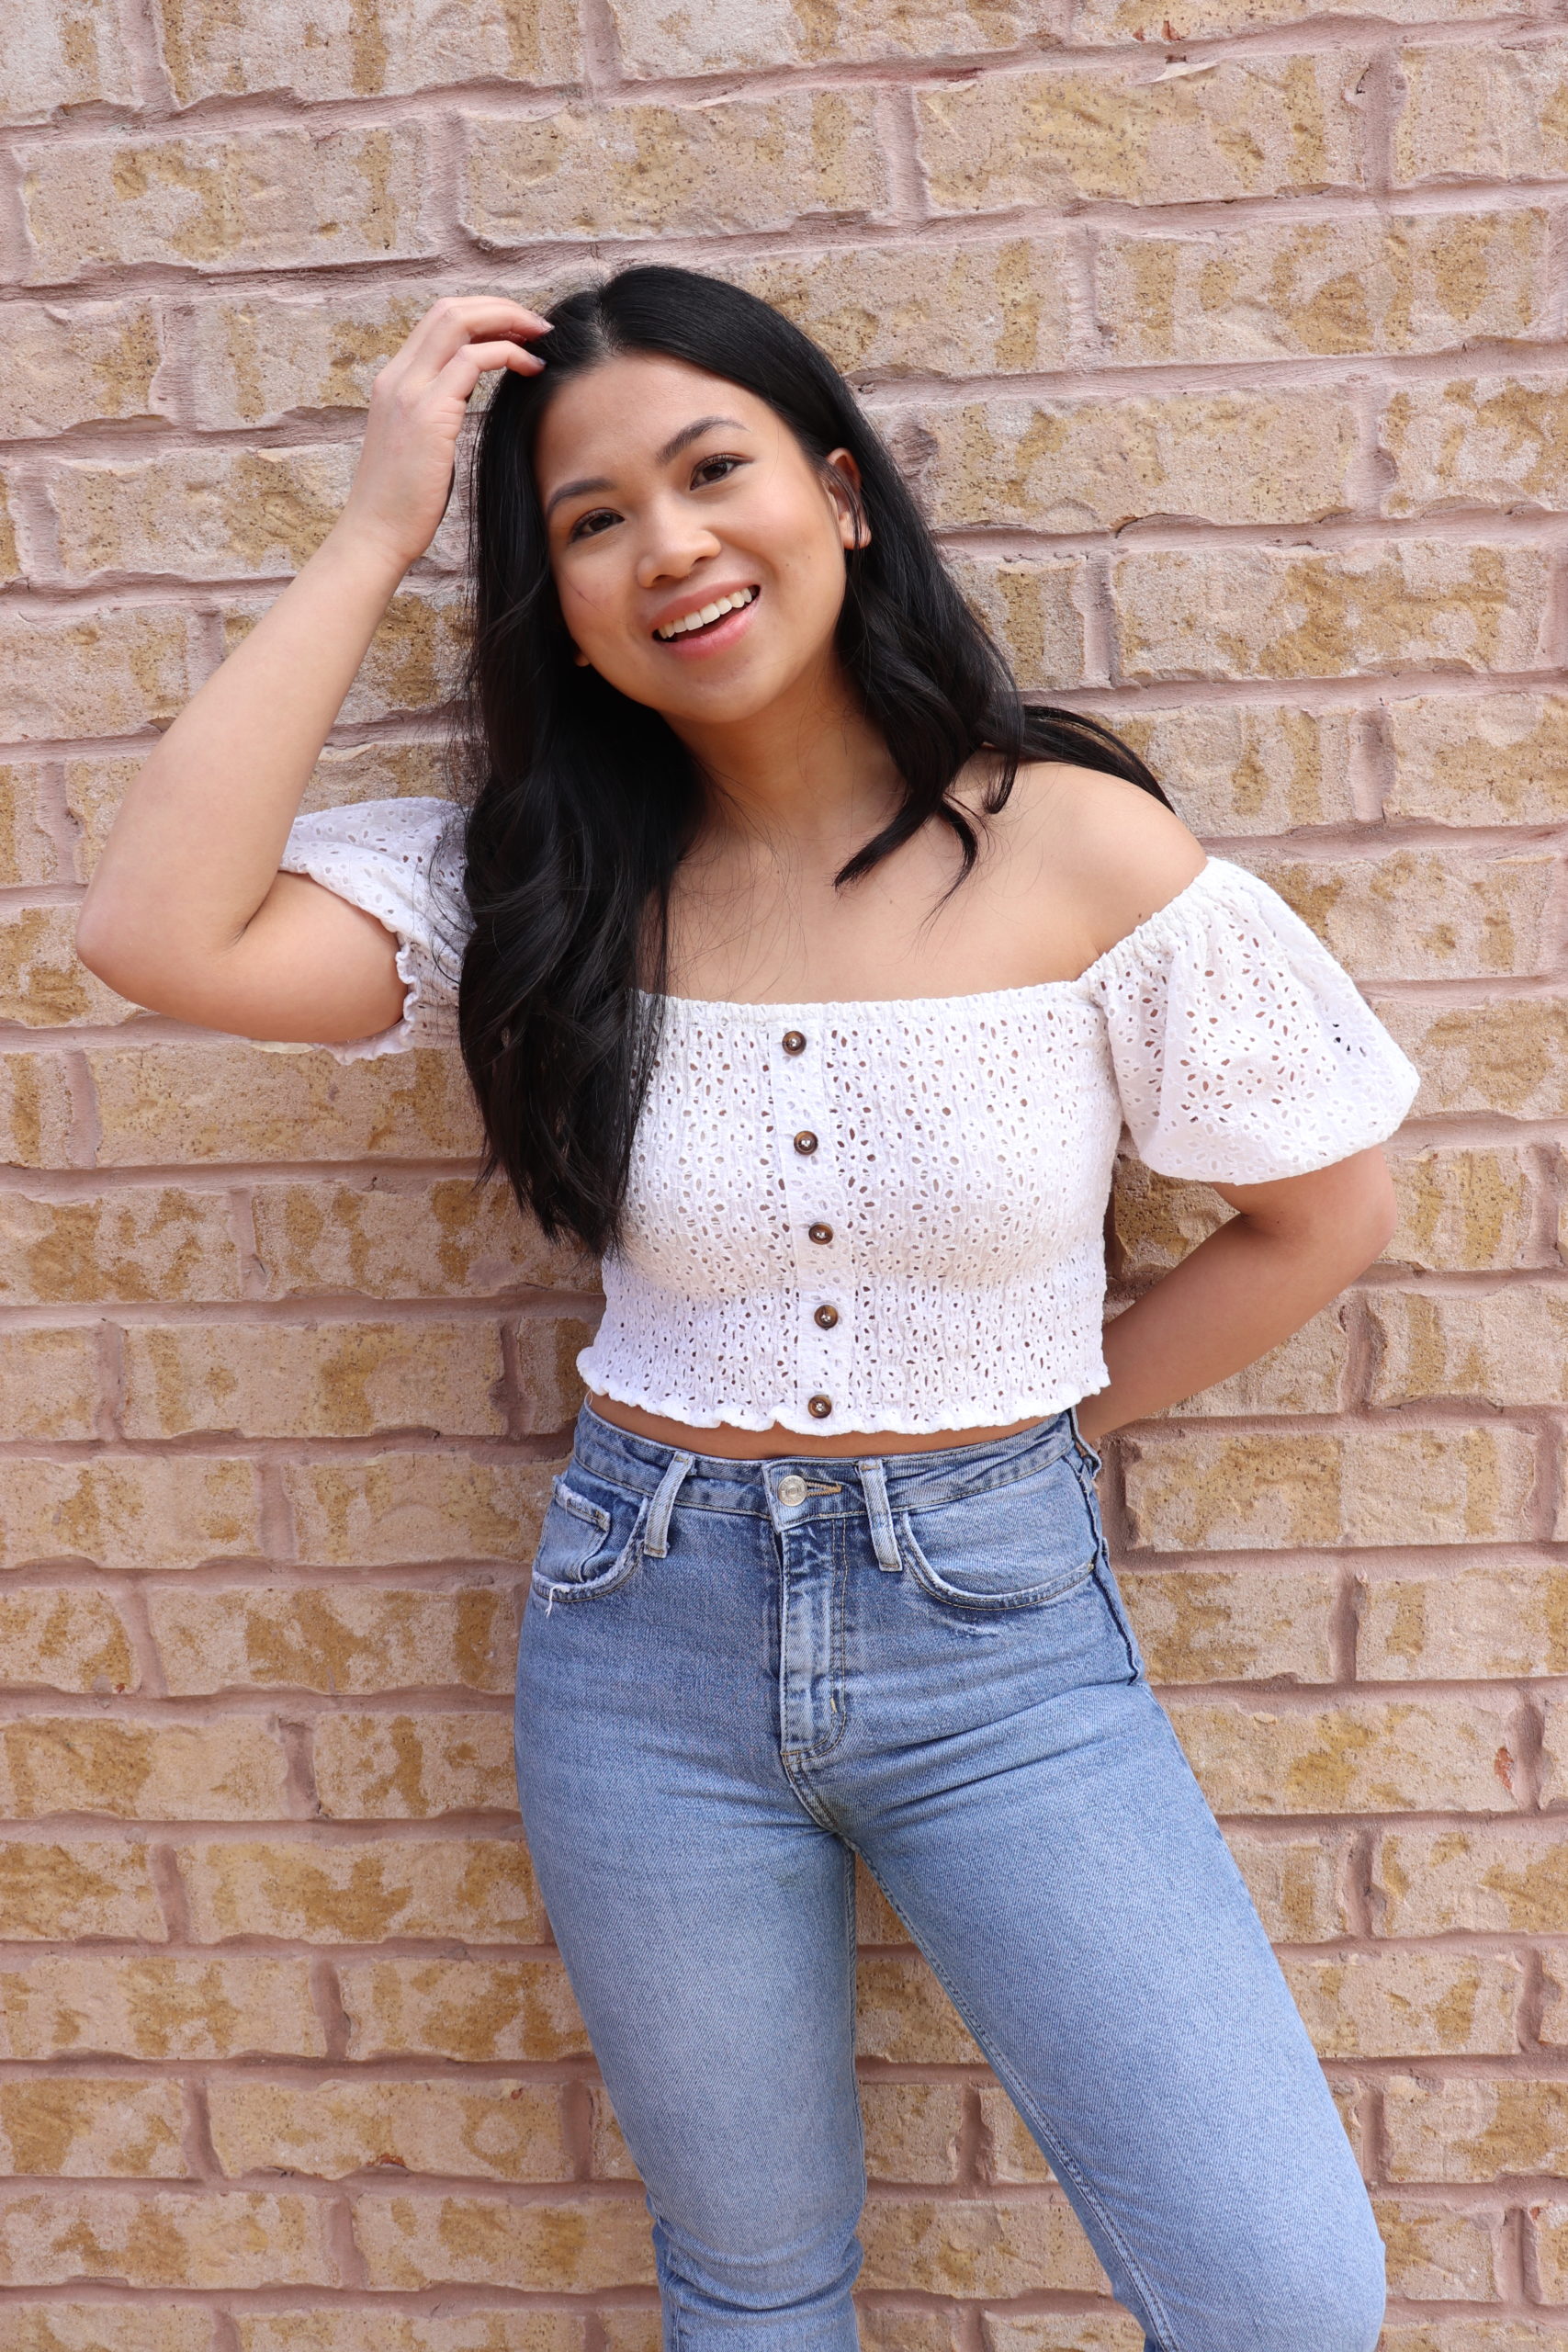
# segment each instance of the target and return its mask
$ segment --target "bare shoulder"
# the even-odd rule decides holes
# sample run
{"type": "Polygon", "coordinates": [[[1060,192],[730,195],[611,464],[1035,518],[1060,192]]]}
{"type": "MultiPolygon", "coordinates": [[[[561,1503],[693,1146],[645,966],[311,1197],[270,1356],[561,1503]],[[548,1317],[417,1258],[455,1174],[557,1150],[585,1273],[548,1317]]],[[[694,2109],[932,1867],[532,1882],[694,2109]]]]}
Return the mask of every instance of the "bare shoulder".
{"type": "Polygon", "coordinates": [[[1142,787],[1112,774],[1065,763],[1037,762],[1020,767],[1015,786],[1022,824],[1048,852],[1053,880],[1074,904],[1096,956],[1102,955],[1175,897],[1204,868],[1208,854],[1180,818],[1142,787]]]}

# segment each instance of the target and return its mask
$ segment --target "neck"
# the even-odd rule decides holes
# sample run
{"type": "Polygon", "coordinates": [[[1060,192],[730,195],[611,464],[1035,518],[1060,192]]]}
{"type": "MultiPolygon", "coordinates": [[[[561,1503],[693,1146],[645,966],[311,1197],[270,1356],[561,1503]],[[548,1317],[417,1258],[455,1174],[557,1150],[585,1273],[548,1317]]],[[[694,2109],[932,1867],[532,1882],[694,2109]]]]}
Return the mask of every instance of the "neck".
{"type": "Polygon", "coordinates": [[[761,843],[788,861],[836,865],[886,822],[902,800],[901,781],[882,735],[869,723],[836,659],[830,659],[760,713],[730,726],[682,722],[677,729],[709,785],[705,831],[714,848],[761,843]]]}

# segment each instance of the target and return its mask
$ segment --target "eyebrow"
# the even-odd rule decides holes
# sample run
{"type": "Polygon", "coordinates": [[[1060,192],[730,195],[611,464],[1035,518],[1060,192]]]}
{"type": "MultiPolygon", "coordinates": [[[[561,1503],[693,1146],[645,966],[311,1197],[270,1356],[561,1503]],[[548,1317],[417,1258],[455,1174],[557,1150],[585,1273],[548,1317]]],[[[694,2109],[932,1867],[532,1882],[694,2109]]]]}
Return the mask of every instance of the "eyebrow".
{"type": "MultiPolygon", "coordinates": [[[[750,431],[739,420],[719,415],[711,415],[700,419],[682,428],[655,453],[655,462],[661,466],[670,462],[683,449],[715,426],[727,425],[742,432],[750,431]]],[[[577,495],[611,490],[615,485],[608,477],[581,478],[563,484],[551,494],[545,510],[545,520],[548,520],[559,503],[577,495]]]]}

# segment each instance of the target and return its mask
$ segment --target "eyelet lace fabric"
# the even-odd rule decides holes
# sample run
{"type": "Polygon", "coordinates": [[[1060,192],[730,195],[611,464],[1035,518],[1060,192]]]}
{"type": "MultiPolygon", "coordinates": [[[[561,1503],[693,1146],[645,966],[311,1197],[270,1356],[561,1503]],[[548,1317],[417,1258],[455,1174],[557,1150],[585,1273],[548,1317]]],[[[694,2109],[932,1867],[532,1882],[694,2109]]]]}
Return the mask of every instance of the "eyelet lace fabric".
{"type": "MultiPolygon", "coordinates": [[[[661,998],[660,1046],[632,1158],[626,1248],[604,1261],[605,1314],[576,1366],[590,1388],[694,1426],[919,1434],[1049,1415],[1105,1386],[1103,1216],[1123,1124],[1141,1159],[1171,1177],[1242,1183],[1273,1181],[1328,1165],[1393,1134],[1414,1101],[1421,1077],[1313,932],[1273,889],[1235,863],[1212,855],[1199,876],[1075,979],[951,997],[759,1004],[661,998]]],[[[407,993],[402,1020],[378,1036],[324,1048],[343,1060],[453,1039],[466,923],[457,823],[447,803],[410,797],[320,812],[296,820],[283,861],[377,916],[395,934],[407,993]]]]}

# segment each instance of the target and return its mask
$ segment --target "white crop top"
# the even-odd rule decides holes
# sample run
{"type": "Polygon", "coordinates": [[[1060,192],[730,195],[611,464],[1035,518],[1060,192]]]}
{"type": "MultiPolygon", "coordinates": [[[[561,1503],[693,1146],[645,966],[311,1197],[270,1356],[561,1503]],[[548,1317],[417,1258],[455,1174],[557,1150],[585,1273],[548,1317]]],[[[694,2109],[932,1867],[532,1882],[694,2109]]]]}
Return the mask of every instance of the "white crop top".
{"type": "MultiPolygon", "coordinates": [[[[1305,922],[1275,891],[1240,865],[1213,855],[1194,879],[1076,978],[942,998],[753,1004],[672,997],[632,1155],[626,1248],[604,1261],[605,1314],[576,1366],[590,1388],[697,1427],[922,1433],[1047,1417],[1109,1384],[1100,1341],[1104,1297],[1103,1217],[1123,1121],[1146,1164],[1175,1178],[1256,1183],[1319,1169],[1390,1136],[1416,1097],[1420,1076],[1305,922]]],[[[465,931],[459,821],[446,802],[412,797],[311,813],[295,822],[283,862],[375,915],[396,935],[406,997],[401,1021],[378,1035],[325,1048],[342,1060],[453,1040],[465,931]]]]}

